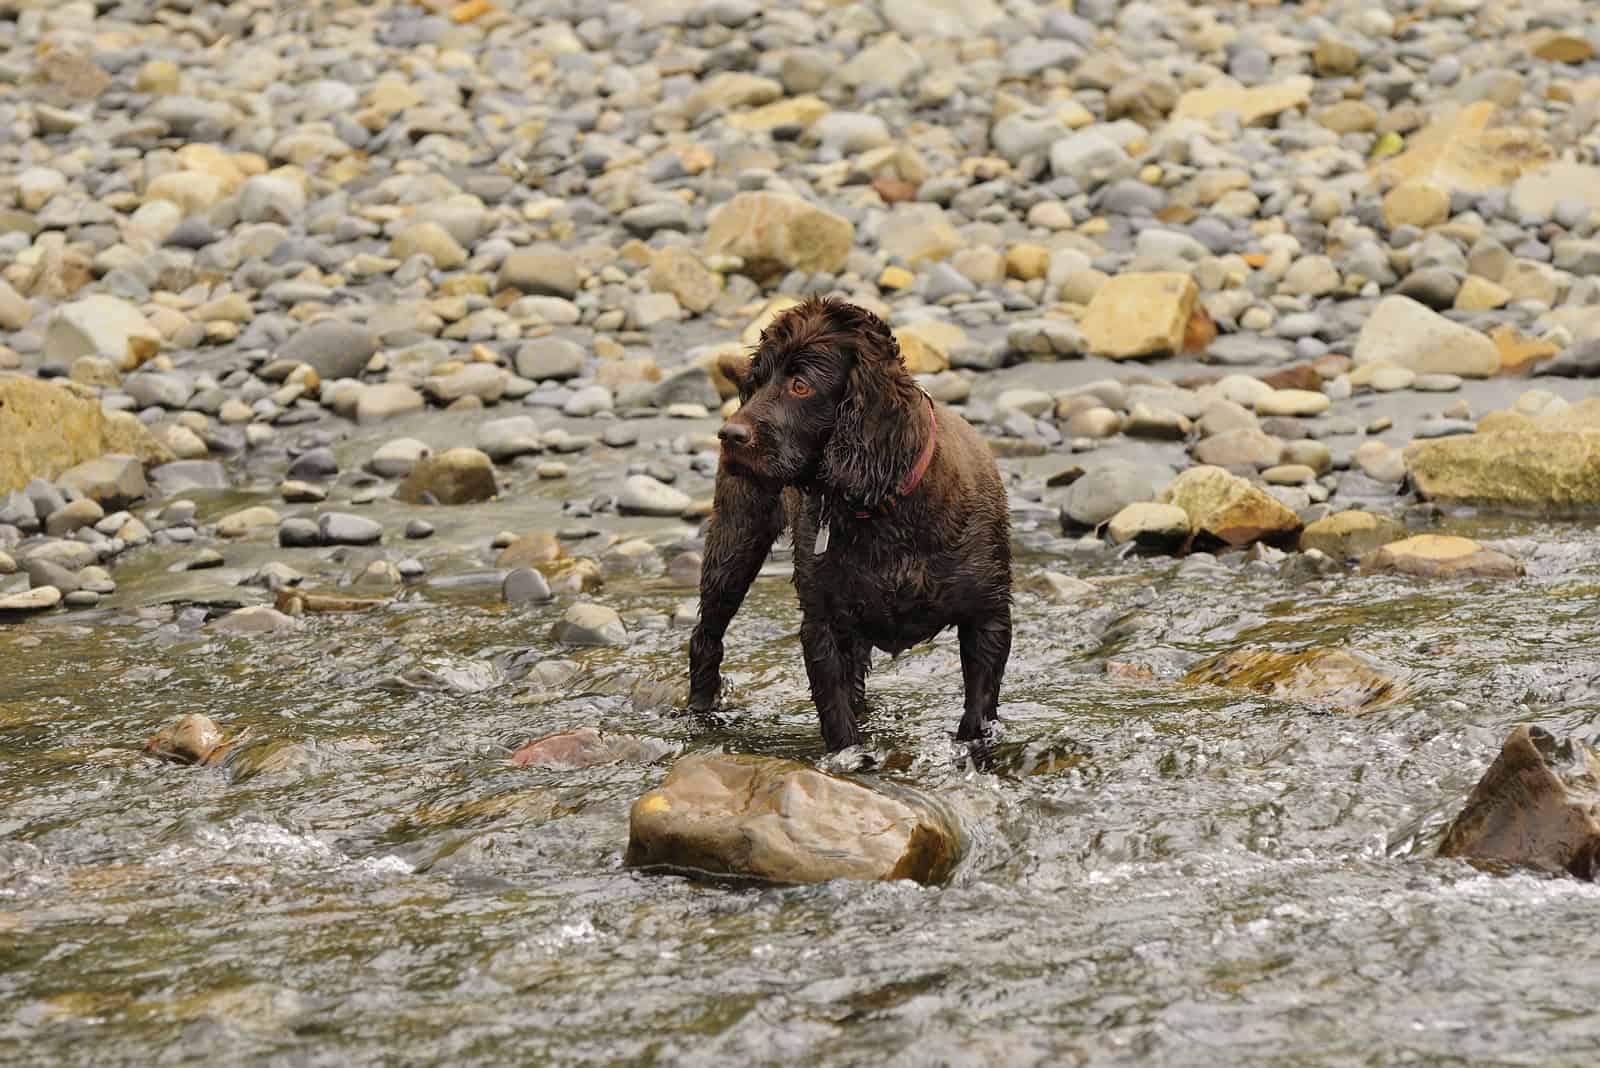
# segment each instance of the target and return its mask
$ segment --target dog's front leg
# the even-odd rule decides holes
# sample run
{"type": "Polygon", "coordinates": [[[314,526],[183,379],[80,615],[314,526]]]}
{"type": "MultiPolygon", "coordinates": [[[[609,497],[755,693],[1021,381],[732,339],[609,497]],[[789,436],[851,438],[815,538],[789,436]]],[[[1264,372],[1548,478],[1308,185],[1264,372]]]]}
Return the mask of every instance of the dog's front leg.
{"type": "Polygon", "coordinates": [[[965,708],[957,736],[959,741],[974,741],[983,739],[986,725],[996,719],[1001,681],[1009,655],[1011,642],[1010,605],[1005,603],[994,615],[978,621],[961,624],[958,629],[965,693],[965,708]]]}
{"type": "Polygon", "coordinates": [[[808,613],[802,621],[800,632],[804,658],[813,699],[818,713],[825,746],[830,751],[837,751],[859,743],[860,739],[852,701],[851,663],[831,626],[808,613]]]}
{"type": "Polygon", "coordinates": [[[697,712],[714,708],[720,687],[725,632],[760,570],[773,543],[785,525],[781,491],[738,476],[719,472],[715,483],[713,512],[708,529],[700,579],[700,617],[690,639],[690,676],[689,707],[697,712]]]}

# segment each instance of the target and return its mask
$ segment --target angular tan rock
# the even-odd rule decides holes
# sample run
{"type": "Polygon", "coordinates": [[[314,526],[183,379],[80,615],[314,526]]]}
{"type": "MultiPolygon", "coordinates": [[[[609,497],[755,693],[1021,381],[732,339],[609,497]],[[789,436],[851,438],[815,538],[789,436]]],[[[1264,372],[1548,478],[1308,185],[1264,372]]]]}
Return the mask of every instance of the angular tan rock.
{"type": "Polygon", "coordinates": [[[1560,739],[1538,726],[1520,724],[1513,729],[1496,759],[1473,789],[1464,807],[1444,833],[1438,855],[1500,865],[1514,865],[1551,873],[1565,872],[1592,882],[1600,872],[1600,760],[1581,740],[1560,739]]]}
{"type": "Polygon", "coordinates": [[[681,306],[694,313],[704,312],[714,303],[722,289],[722,277],[706,268],[695,254],[683,246],[670,246],[655,254],[645,278],[653,291],[672,293],[681,306]]]}
{"type": "Polygon", "coordinates": [[[960,859],[961,839],[956,821],[937,801],[885,783],[874,788],[859,782],[829,775],[795,761],[739,754],[685,756],[676,763],[661,786],[638,798],[630,812],[630,837],[624,861],[627,866],[780,883],[816,883],[839,878],[873,881],[909,879],[928,885],[944,881],[960,859]]]}
{"type": "Polygon", "coordinates": [[[1091,354],[1116,359],[1168,355],[1182,351],[1186,332],[1199,297],[1198,286],[1188,274],[1173,272],[1137,272],[1117,275],[1100,286],[1079,324],[1091,354]]]}
{"type": "Polygon", "coordinates": [[[1426,578],[1509,578],[1521,576],[1524,570],[1518,562],[1502,553],[1487,549],[1471,539],[1445,535],[1418,535],[1377,548],[1362,557],[1360,566],[1363,573],[1394,573],[1426,578]]]}
{"type": "Polygon", "coordinates": [[[1353,560],[1404,537],[1405,529],[1401,523],[1389,518],[1358,510],[1348,510],[1331,515],[1307,525],[1301,534],[1299,544],[1302,551],[1317,549],[1336,561],[1353,560]]]}
{"type": "Polygon", "coordinates": [[[830,111],[829,105],[817,97],[809,94],[776,101],[765,106],[730,116],[727,120],[727,125],[748,132],[767,132],[781,126],[794,126],[807,129],[830,111]]]}
{"type": "Polygon", "coordinates": [[[1403,453],[1407,469],[1419,494],[1427,500],[1554,516],[1578,516],[1600,512],[1600,430],[1537,429],[1500,431],[1412,442],[1403,453]]]}
{"type": "Polygon", "coordinates": [[[1297,535],[1302,524],[1294,512],[1253,484],[1219,467],[1199,466],[1185,471],[1172,481],[1160,497],[1161,502],[1178,505],[1188,514],[1193,533],[1233,547],[1241,547],[1256,541],[1277,542],[1289,541],[1297,535]]]}
{"type": "Polygon", "coordinates": [[[111,452],[132,455],[148,466],[168,462],[174,458],[133,415],[106,416],[98,402],[60,386],[30,378],[0,375],[0,493],[21,489],[34,478],[54,479],[74,466],[111,452]]]}
{"type": "Polygon", "coordinates": [[[1523,173],[1552,158],[1555,154],[1541,132],[1523,127],[1493,125],[1501,117],[1497,106],[1489,101],[1478,101],[1452,112],[1443,113],[1422,130],[1408,138],[1408,150],[1373,167],[1374,176],[1396,183],[1408,179],[1427,178],[1450,191],[1486,192],[1511,185],[1523,173]]]}
{"type": "Polygon", "coordinates": [[[1354,351],[1354,362],[1359,365],[1385,361],[1421,374],[1446,373],[1469,377],[1488,377],[1500,371],[1500,355],[1493,341],[1477,331],[1449,320],[1409,297],[1395,295],[1382,298],[1363,326],[1354,351]]]}
{"type": "Polygon", "coordinates": [[[1424,179],[1414,179],[1399,183],[1385,195],[1382,205],[1385,221],[1390,228],[1408,225],[1425,228],[1445,222],[1450,215],[1450,192],[1441,185],[1424,179]]]}
{"type": "Polygon", "coordinates": [[[82,356],[93,356],[108,360],[122,371],[133,370],[154,356],[160,350],[162,336],[133,304],[116,297],[99,293],[62,306],[55,311],[46,328],[43,348],[48,358],[68,364],[82,356]]]}
{"type": "Polygon", "coordinates": [[[1229,652],[1203,662],[1186,674],[1185,682],[1245,689],[1283,699],[1308,701],[1351,711],[1366,710],[1394,699],[1403,690],[1398,680],[1360,656],[1338,649],[1317,648],[1295,652],[1266,650],[1229,652]]]}
{"type": "Polygon", "coordinates": [[[706,253],[739,256],[744,262],[743,272],[761,282],[791,270],[836,272],[842,268],[854,239],[854,227],[847,219],[790,194],[762,192],[742,192],[716,211],[707,230],[706,253]]]}
{"type": "Polygon", "coordinates": [[[1234,84],[1215,85],[1186,92],[1179,99],[1172,116],[1175,121],[1188,118],[1208,120],[1225,111],[1236,113],[1246,126],[1264,124],[1286,111],[1304,108],[1309,102],[1313,79],[1303,76],[1295,76],[1275,85],[1247,88],[1234,84]]]}

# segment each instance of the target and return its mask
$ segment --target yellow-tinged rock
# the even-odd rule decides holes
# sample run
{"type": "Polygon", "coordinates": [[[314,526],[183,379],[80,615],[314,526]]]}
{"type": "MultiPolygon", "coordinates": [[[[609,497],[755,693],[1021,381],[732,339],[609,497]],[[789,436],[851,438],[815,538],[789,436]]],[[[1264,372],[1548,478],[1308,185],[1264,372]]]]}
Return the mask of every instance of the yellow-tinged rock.
{"type": "Polygon", "coordinates": [[[1123,359],[1174,354],[1182,350],[1186,332],[1198,300],[1198,288],[1190,275],[1178,272],[1136,272],[1122,274],[1107,280],[1096,292],[1079,325],[1093,354],[1114,359],[1123,359]]]}
{"type": "Polygon", "coordinates": [[[1511,410],[1487,412],[1477,423],[1476,433],[1496,433],[1504,431],[1538,430],[1533,417],[1522,412],[1511,410]]]}
{"type": "Polygon", "coordinates": [[[1600,512],[1600,429],[1552,429],[1540,419],[1541,429],[1509,430],[1414,442],[1404,452],[1406,467],[1420,495],[1429,500],[1553,516],[1585,515],[1600,512]]]}
{"type": "Polygon", "coordinates": [[[1510,299],[1510,292],[1503,286],[1475,275],[1468,275],[1464,280],[1454,302],[1454,307],[1459,310],[1474,311],[1484,311],[1503,307],[1510,299]]]}
{"type": "Polygon", "coordinates": [[[1439,117],[1410,138],[1408,150],[1372,167],[1373,176],[1396,183],[1410,179],[1428,178],[1450,191],[1484,192],[1509,186],[1518,176],[1555,156],[1547,140],[1538,131],[1521,127],[1492,125],[1500,113],[1495,103],[1479,101],[1439,117]]]}
{"type": "Polygon", "coordinates": [[[780,100],[752,110],[730,116],[726,121],[727,125],[748,132],[768,132],[778,127],[793,126],[808,128],[830,111],[829,105],[814,95],[802,95],[780,100]]]}
{"type": "Polygon", "coordinates": [[[0,493],[20,490],[36,477],[53,480],[71,467],[111,452],[137,456],[147,467],[175,459],[136,418],[126,412],[107,417],[96,398],[73,389],[29,378],[0,375],[0,493]]]}
{"type": "Polygon", "coordinates": [[[1502,373],[1519,373],[1530,369],[1533,365],[1557,355],[1560,350],[1554,343],[1541,339],[1529,337],[1510,326],[1500,326],[1489,335],[1498,352],[1502,373]]]}
{"type": "Polygon", "coordinates": [[[476,20],[496,10],[495,5],[485,0],[466,0],[451,7],[449,12],[451,20],[458,25],[465,24],[476,20]]]}
{"type": "Polygon", "coordinates": [[[1006,254],[1005,267],[1007,276],[1024,281],[1032,280],[1046,277],[1050,268],[1051,252],[1045,246],[1029,243],[1019,243],[1010,246],[1006,254]]]}
{"type": "Polygon", "coordinates": [[[1187,511],[1194,533],[1229,546],[1240,547],[1256,541],[1288,541],[1298,534],[1302,524],[1293,511],[1252,483],[1219,467],[1204,465],[1186,470],[1171,482],[1161,496],[1161,502],[1177,505],[1187,511]]]}
{"type": "Polygon", "coordinates": [[[738,364],[747,364],[750,354],[750,347],[741,343],[731,343],[717,346],[696,356],[692,361],[694,365],[706,368],[709,372],[720,397],[725,400],[737,397],[737,385],[724,370],[724,360],[731,360],[738,364]]]}
{"type": "Polygon", "coordinates": [[[1580,34],[1552,29],[1547,29],[1534,34],[1528,41],[1529,51],[1534,57],[1547,62],[1575,65],[1585,63],[1595,58],[1596,50],[1592,42],[1580,34]]]}
{"type": "Polygon", "coordinates": [[[944,351],[916,334],[903,329],[895,332],[895,337],[899,345],[902,360],[908,371],[913,374],[929,374],[941,372],[948,369],[950,365],[948,357],[944,351]]]}
{"type": "Polygon", "coordinates": [[[1423,179],[1413,179],[1399,183],[1385,195],[1382,204],[1385,221],[1391,229],[1406,225],[1426,228],[1445,222],[1450,216],[1450,192],[1436,183],[1423,179]]]}
{"type": "Polygon", "coordinates": [[[1454,536],[1424,534],[1391,543],[1369,553],[1361,559],[1362,573],[1390,572],[1428,578],[1471,577],[1475,578],[1516,577],[1523,574],[1523,566],[1505,554],[1488,549],[1471,539],[1454,536]]]}
{"type": "Polygon", "coordinates": [[[901,290],[911,287],[915,281],[915,276],[910,270],[899,266],[891,265],[884,268],[877,280],[877,284],[880,289],[901,290]]]}
{"type": "Polygon", "coordinates": [[[1404,532],[1404,526],[1393,519],[1358,510],[1348,510],[1327,516],[1310,524],[1302,531],[1299,542],[1301,550],[1317,549],[1333,559],[1339,561],[1357,559],[1371,551],[1401,538],[1404,532]]]}
{"type": "Polygon", "coordinates": [[[1263,124],[1286,111],[1303,108],[1309,103],[1312,79],[1305,76],[1295,76],[1273,85],[1248,89],[1235,83],[1212,86],[1187,92],[1180,97],[1172,116],[1174,120],[1189,118],[1208,120],[1225,111],[1236,113],[1245,125],[1263,124]]]}
{"type": "Polygon", "coordinates": [[[771,322],[785,311],[797,306],[802,302],[789,295],[778,295],[769,300],[744,328],[740,335],[740,341],[747,346],[759,345],[761,334],[771,322]]]}

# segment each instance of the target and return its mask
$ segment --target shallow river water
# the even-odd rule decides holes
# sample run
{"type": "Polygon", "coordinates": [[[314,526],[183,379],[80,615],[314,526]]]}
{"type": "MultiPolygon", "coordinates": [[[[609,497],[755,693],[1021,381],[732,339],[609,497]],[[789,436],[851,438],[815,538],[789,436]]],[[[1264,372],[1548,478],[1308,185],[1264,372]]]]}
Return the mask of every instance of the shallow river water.
{"type": "Polygon", "coordinates": [[[1275,565],[1074,555],[1050,522],[1018,524],[1018,587],[1048,568],[1097,582],[1098,591],[1071,605],[1019,591],[1016,638],[1001,709],[1007,737],[994,763],[976,769],[948,741],[960,714],[954,635],[874,665],[870,737],[889,776],[936,793],[962,814],[968,851],[951,883],[748,888],[637,874],[621,867],[630,801],[661,780],[669,760],[559,772],[507,766],[513,747],[582,724],[711,748],[821,759],[797,641],[798,611],[782,574],[759,581],[728,642],[733,707],[720,725],[692,724],[668,713],[684,670],[685,630],[650,626],[692,592],[651,579],[608,582],[606,603],[645,615],[628,650],[562,651],[546,638],[563,605],[507,610],[492,586],[432,579],[381,613],[311,617],[299,634],[246,639],[210,635],[195,608],[132,611],[166,575],[159,550],[121,569],[111,609],[0,628],[0,1064],[816,1064],[1592,1064],[1600,1034],[1600,977],[1588,950],[1600,889],[1568,879],[1493,875],[1431,856],[1443,828],[1517,721],[1593,739],[1599,705],[1600,536],[1583,525],[1456,521],[1443,529],[1508,542],[1530,571],[1516,582],[1445,584],[1342,574],[1293,583],[1275,565]],[[1215,651],[1315,645],[1364,652],[1404,684],[1398,701],[1360,715],[1182,682],[1186,669],[1215,651]],[[277,754],[227,769],[168,766],[138,752],[150,733],[188,711],[204,712],[277,754]],[[552,694],[539,691],[528,668],[564,656],[582,671],[552,694]]]}

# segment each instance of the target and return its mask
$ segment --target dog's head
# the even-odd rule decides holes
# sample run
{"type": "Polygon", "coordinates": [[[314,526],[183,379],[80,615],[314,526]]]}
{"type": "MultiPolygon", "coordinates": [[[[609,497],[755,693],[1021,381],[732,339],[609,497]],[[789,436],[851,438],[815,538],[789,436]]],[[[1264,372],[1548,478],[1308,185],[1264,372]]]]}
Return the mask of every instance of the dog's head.
{"type": "Polygon", "coordinates": [[[720,430],[725,464],[741,474],[787,485],[820,482],[847,500],[874,507],[890,496],[919,451],[926,425],[919,408],[920,395],[904,366],[897,343],[887,325],[873,313],[842,300],[813,298],[781,314],[767,327],[747,368],[735,359],[724,359],[720,369],[737,384],[742,405],[720,430]]]}

